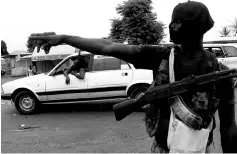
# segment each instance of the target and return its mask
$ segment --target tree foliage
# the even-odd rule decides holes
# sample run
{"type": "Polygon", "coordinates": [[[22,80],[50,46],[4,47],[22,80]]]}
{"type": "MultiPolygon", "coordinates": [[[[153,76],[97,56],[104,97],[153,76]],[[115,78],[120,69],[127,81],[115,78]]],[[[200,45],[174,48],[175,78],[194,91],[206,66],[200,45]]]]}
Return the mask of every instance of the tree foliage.
{"type": "Polygon", "coordinates": [[[152,4],[151,0],[128,0],[121,5],[119,4],[116,8],[117,13],[120,14],[121,18],[118,18],[112,19],[112,22],[110,31],[109,38],[118,42],[121,42],[128,41],[128,44],[159,44],[165,36],[164,31],[165,25],[161,22],[156,21],[157,17],[157,14],[152,12],[153,7],[150,5],[152,4]]]}
{"type": "Polygon", "coordinates": [[[219,31],[221,35],[221,37],[226,37],[230,36],[231,32],[231,29],[228,28],[228,26],[223,26],[221,30],[219,31]]]}
{"type": "Polygon", "coordinates": [[[227,37],[232,35],[233,36],[237,36],[237,18],[235,18],[233,22],[230,23],[232,24],[225,26],[223,26],[219,32],[220,32],[222,38],[223,37],[227,37]]]}
{"type": "Polygon", "coordinates": [[[235,18],[231,25],[230,26],[230,27],[232,31],[234,36],[236,36],[237,34],[237,18],[235,18]]]}
{"type": "Polygon", "coordinates": [[[6,55],[10,55],[9,54],[7,50],[7,46],[4,40],[1,40],[1,54],[2,56],[6,55]]]}
{"type": "MultiPolygon", "coordinates": [[[[31,53],[34,51],[35,47],[36,47],[41,44],[43,44],[42,40],[36,40],[38,41],[29,39],[27,41],[26,47],[27,45],[27,51],[31,53]]],[[[33,33],[29,36],[37,36],[52,35],[56,35],[56,33],[54,32],[46,32],[42,33],[33,33]]],[[[41,48],[41,49],[45,50],[43,45],[41,48]]]]}

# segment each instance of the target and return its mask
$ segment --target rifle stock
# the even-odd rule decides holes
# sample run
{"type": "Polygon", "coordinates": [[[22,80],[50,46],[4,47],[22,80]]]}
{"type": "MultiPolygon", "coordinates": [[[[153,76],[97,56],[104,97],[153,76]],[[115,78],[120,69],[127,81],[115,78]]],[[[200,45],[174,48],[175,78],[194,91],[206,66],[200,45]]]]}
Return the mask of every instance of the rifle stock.
{"type": "Polygon", "coordinates": [[[153,100],[157,100],[165,98],[168,98],[185,92],[188,91],[195,86],[199,87],[204,85],[211,84],[218,82],[223,79],[235,77],[237,77],[237,70],[235,69],[229,69],[231,70],[219,71],[218,71],[198,76],[192,76],[192,77],[185,80],[178,81],[170,84],[167,84],[155,87],[148,89],[144,95],[137,99],[131,99],[114,105],[113,108],[116,120],[119,121],[123,119],[129,115],[130,114],[136,111],[142,107],[148,104],[153,100]]]}
{"type": "Polygon", "coordinates": [[[129,99],[131,100],[127,100],[123,102],[116,104],[113,106],[113,110],[115,115],[116,120],[119,121],[123,119],[131,113],[135,111],[137,106],[137,103],[135,99],[129,99]]]}

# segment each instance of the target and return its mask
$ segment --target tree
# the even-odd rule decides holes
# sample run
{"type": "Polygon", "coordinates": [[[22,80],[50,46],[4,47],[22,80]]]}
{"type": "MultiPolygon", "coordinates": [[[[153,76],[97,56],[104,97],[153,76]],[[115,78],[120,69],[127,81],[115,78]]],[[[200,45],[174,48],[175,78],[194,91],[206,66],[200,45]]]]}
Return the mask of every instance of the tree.
{"type": "Polygon", "coordinates": [[[9,54],[7,50],[7,46],[4,40],[1,40],[1,54],[2,56],[6,55],[10,55],[9,54]]]}
{"type": "MultiPolygon", "coordinates": [[[[37,46],[44,43],[43,42],[42,40],[34,40],[34,41],[30,39],[28,39],[27,42],[26,47],[27,45],[27,51],[31,53],[34,51],[35,47],[39,47],[37,46]]],[[[33,33],[29,36],[35,36],[50,35],[56,35],[56,33],[54,32],[47,32],[43,33],[33,33]]],[[[42,46],[41,49],[42,49],[46,52],[48,52],[44,49],[44,46],[42,46]]],[[[37,51],[39,51],[38,49],[37,51]]],[[[45,53],[47,54],[49,53],[45,53]]]]}
{"type": "Polygon", "coordinates": [[[237,34],[237,18],[235,18],[234,23],[233,21],[231,26],[230,24],[230,27],[235,37],[237,34]]]}
{"type": "Polygon", "coordinates": [[[120,43],[124,42],[125,39],[124,38],[122,32],[122,26],[121,28],[122,24],[122,20],[121,20],[117,18],[116,19],[112,19],[112,28],[110,30],[110,36],[108,38],[115,42],[120,42],[120,43]]]}
{"type": "Polygon", "coordinates": [[[116,8],[117,13],[121,15],[121,18],[112,19],[112,22],[109,37],[112,40],[118,41],[116,42],[121,42],[128,41],[128,44],[159,44],[165,36],[164,31],[165,25],[161,22],[156,21],[157,17],[157,14],[152,12],[153,7],[151,6],[152,2],[151,0],[128,0],[121,5],[119,4],[116,8]]]}
{"type": "Polygon", "coordinates": [[[223,26],[221,30],[219,31],[221,35],[221,37],[228,37],[231,33],[231,29],[228,28],[228,26],[223,26]]]}

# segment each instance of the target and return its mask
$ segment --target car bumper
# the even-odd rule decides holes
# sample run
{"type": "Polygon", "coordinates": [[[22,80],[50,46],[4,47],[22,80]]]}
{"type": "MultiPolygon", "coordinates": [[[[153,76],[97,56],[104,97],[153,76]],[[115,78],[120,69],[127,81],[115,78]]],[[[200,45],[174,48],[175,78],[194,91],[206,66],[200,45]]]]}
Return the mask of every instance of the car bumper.
{"type": "Polygon", "coordinates": [[[11,95],[9,94],[1,94],[1,99],[4,100],[11,100],[11,95]]]}

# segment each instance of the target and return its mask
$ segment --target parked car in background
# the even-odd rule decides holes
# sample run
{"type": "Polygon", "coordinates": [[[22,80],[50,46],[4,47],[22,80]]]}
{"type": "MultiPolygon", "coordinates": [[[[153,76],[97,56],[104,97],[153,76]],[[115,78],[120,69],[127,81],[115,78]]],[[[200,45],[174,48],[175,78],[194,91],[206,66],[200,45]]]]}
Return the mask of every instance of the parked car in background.
{"type": "Polygon", "coordinates": [[[65,84],[65,77],[63,74],[63,70],[73,64],[72,58],[78,57],[78,53],[73,54],[64,59],[49,72],[47,73],[31,76],[5,83],[6,84],[1,85],[2,90],[1,97],[4,100],[11,100],[14,104],[18,112],[22,114],[32,114],[39,110],[41,104],[82,103],[107,103],[111,102],[113,103],[120,102],[129,98],[137,98],[145,92],[150,85],[153,79],[153,72],[150,70],[140,69],[136,69],[133,65],[119,59],[112,57],[92,54],[87,52],[82,52],[81,55],[89,66],[85,75],[85,79],[79,79],[69,73],[70,80],[70,84],[65,84]]]}
{"type": "MultiPolygon", "coordinates": [[[[224,64],[230,68],[234,68],[237,69],[237,49],[234,45],[230,44],[203,44],[204,48],[205,49],[210,51],[211,52],[215,53],[216,57],[217,57],[218,61],[224,64]]],[[[237,78],[234,78],[234,86],[237,87],[237,78]]]]}

